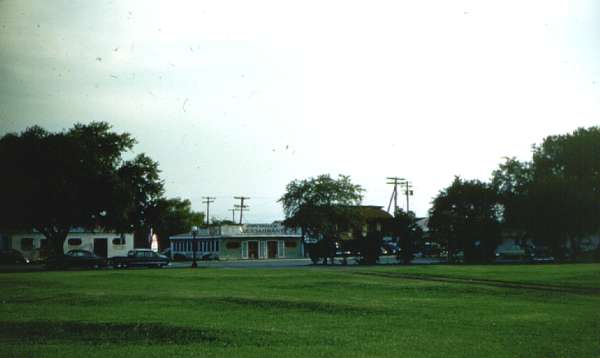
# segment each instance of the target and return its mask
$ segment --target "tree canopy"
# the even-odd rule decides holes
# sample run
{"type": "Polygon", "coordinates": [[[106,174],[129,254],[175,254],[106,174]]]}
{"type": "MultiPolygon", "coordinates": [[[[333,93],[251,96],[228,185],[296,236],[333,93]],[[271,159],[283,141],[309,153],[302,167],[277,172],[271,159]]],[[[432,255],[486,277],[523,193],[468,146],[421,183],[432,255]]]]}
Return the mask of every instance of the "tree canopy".
{"type": "Polygon", "coordinates": [[[579,128],[572,133],[546,137],[540,145],[535,145],[532,160],[528,162],[520,162],[513,158],[507,160],[494,172],[492,182],[499,194],[504,208],[504,219],[507,229],[522,232],[525,237],[531,238],[549,247],[555,257],[564,259],[568,242],[573,260],[578,255],[578,241],[584,236],[596,233],[600,230],[600,164],[600,127],[579,128]]]}
{"type": "MultiPolygon", "coordinates": [[[[169,199],[163,198],[159,198],[153,206],[149,208],[146,217],[147,227],[144,228],[144,233],[146,233],[150,227],[154,228],[155,232],[159,239],[159,247],[164,248],[169,247],[169,237],[173,235],[188,232],[192,226],[203,226],[205,218],[204,213],[192,211],[191,203],[188,199],[174,198],[169,199]]],[[[139,235],[143,238],[145,236],[139,235]]]]}
{"type": "Polygon", "coordinates": [[[279,200],[283,207],[286,219],[283,223],[287,226],[301,228],[309,237],[319,239],[333,239],[355,222],[353,218],[358,212],[349,208],[361,204],[364,189],[359,185],[353,184],[349,176],[339,175],[337,179],[332,178],[328,173],[317,177],[301,180],[294,180],[287,185],[286,192],[279,200]]]}
{"type": "Polygon", "coordinates": [[[447,188],[441,191],[433,202],[433,206],[430,211],[429,229],[434,239],[446,243],[450,260],[458,250],[464,250],[465,262],[490,262],[494,257],[495,250],[501,241],[500,220],[500,209],[496,193],[490,185],[476,180],[463,180],[459,177],[455,177],[453,183],[447,188]]]}
{"type": "Polygon", "coordinates": [[[135,141],[129,133],[114,133],[106,122],[93,122],[87,125],[77,124],[71,129],[53,133],[36,126],[19,133],[11,133],[0,138],[0,161],[4,174],[0,178],[0,195],[3,203],[0,216],[0,228],[7,230],[23,230],[36,229],[48,238],[52,253],[62,253],[62,245],[69,230],[75,227],[90,229],[104,228],[124,232],[130,232],[143,225],[144,210],[163,194],[163,185],[158,176],[158,164],[142,154],[130,160],[124,160],[121,156],[133,148],[135,141]]]}
{"type": "Polygon", "coordinates": [[[392,227],[393,235],[398,238],[399,245],[401,250],[398,254],[398,259],[405,264],[409,264],[414,258],[414,253],[417,240],[422,239],[422,229],[418,226],[416,217],[413,211],[406,212],[398,207],[392,222],[392,227]]]}

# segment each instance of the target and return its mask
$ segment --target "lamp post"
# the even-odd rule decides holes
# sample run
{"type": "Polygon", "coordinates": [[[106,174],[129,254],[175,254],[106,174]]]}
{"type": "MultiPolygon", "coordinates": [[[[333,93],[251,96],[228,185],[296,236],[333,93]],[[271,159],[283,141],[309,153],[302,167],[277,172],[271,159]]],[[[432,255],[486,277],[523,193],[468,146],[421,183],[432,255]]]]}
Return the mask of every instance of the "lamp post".
{"type": "Polygon", "coordinates": [[[191,231],[193,239],[192,246],[193,255],[193,259],[191,267],[193,268],[197,268],[196,254],[197,248],[197,243],[196,238],[198,234],[198,227],[196,226],[192,226],[192,230],[191,231]]]}

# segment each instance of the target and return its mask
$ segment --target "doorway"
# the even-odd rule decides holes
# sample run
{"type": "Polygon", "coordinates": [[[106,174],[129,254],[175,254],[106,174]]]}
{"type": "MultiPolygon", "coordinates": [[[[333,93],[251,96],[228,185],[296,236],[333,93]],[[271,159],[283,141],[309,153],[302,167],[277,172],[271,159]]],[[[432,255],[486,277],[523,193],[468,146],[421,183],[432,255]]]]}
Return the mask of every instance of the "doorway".
{"type": "Polygon", "coordinates": [[[96,238],[95,240],[94,238],[93,248],[94,254],[101,257],[107,257],[107,239],[105,238],[96,238]]]}
{"type": "Polygon", "coordinates": [[[258,259],[258,241],[248,241],[248,258],[251,259],[258,259]]]}
{"type": "Polygon", "coordinates": [[[277,256],[277,241],[268,241],[268,258],[276,258],[277,256]]]}

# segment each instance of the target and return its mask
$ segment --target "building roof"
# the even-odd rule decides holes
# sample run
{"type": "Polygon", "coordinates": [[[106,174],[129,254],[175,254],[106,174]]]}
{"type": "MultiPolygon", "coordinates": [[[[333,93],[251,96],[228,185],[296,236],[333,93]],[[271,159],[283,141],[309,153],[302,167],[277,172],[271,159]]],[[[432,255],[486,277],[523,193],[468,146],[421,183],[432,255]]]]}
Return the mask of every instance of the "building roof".
{"type": "MultiPolygon", "coordinates": [[[[300,238],[301,234],[300,230],[291,229],[287,228],[280,223],[274,223],[270,224],[255,224],[233,225],[223,225],[207,228],[201,228],[196,236],[197,239],[233,238],[270,238],[274,237],[283,238],[300,238]]],[[[170,236],[170,239],[193,239],[193,236],[191,232],[170,236]]]]}
{"type": "Polygon", "coordinates": [[[360,214],[367,220],[375,220],[377,219],[382,220],[393,219],[393,215],[385,211],[382,206],[364,205],[356,206],[357,209],[360,210],[360,214]]]}

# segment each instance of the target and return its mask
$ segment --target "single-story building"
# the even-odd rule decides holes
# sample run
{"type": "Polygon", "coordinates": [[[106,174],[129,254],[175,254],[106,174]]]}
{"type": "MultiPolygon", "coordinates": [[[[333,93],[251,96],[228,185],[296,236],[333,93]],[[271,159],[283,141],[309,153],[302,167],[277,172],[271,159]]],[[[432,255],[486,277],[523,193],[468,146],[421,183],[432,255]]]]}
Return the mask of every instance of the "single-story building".
{"type": "MultiPolygon", "coordinates": [[[[201,257],[206,254],[214,254],[223,259],[258,259],[281,258],[304,258],[304,248],[302,236],[300,231],[287,228],[277,222],[272,224],[223,225],[207,228],[200,228],[196,238],[197,245],[196,256],[201,257]]],[[[172,260],[176,254],[189,258],[193,257],[193,233],[184,233],[170,237],[170,250],[172,260]]]]}
{"type": "MultiPolygon", "coordinates": [[[[93,232],[80,229],[75,229],[68,233],[68,234],[63,246],[64,252],[76,249],[86,250],[92,252],[101,257],[126,256],[127,252],[133,249],[134,242],[132,233],[126,234],[119,234],[112,232],[93,232]]],[[[25,258],[34,261],[44,258],[48,256],[48,242],[46,237],[42,233],[35,231],[27,233],[21,233],[5,236],[9,243],[9,247],[22,253],[25,258]]]]}

